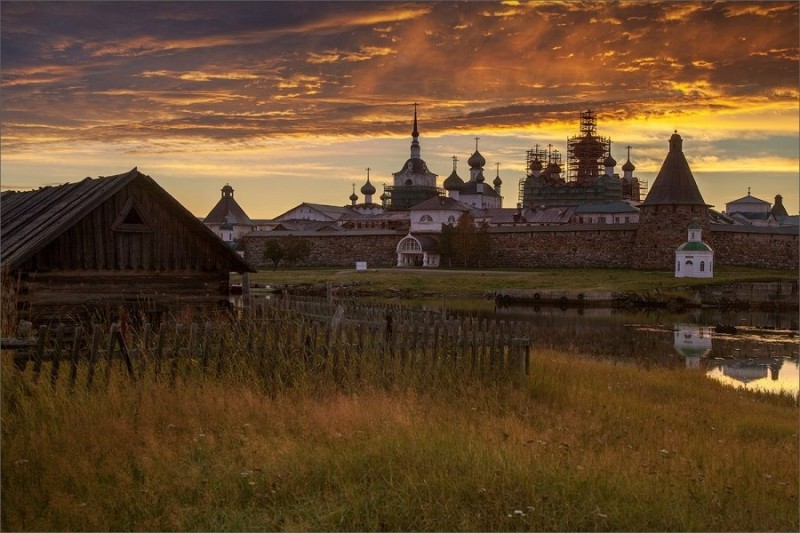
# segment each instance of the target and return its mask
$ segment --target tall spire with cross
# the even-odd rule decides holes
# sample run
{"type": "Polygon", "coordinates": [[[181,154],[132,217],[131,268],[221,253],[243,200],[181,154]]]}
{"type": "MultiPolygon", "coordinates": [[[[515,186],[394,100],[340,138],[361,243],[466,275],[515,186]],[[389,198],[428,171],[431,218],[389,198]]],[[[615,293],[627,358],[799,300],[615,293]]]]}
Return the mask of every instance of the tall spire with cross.
{"type": "Polygon", "coordinates": [[[417,108],[418,104],[414,102],[414,114],[412,136],[411,149],[410,154],[412,159],[419,159],[421,150],[420,149],[419,138],[419,134],[417,122],[417,108]]]}

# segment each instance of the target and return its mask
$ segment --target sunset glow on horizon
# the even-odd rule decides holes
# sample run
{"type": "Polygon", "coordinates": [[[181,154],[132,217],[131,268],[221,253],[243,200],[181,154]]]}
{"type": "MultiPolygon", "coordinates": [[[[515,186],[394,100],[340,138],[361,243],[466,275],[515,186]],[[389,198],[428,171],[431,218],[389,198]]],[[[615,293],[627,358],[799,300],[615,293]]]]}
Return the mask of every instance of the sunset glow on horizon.
{"type": "Polygon", "coordinates": [[[611,138],[618,173],[630,146],[637,177],[651,184],[667,153],[669,136],[676,129],[684,139],[683,148],[705,201],[721,211],[728,202],[751,193],[770,203],[780,193],[790,214],[798,213],[800,33],[797,2],[235,2],[9,2],[0,11],[2,189],[27,189],[125,172],[135,167],[150,176],[197,216],[205,216],[217,201],[223,184],[231,183],[237,200],[251,218],[272,218],[304,201],[346,206],[354,183],[357,192],[366,179],[366,167],[378,191],[408,159],[413,103],[417,101],[422,157],[441,182],[452,171],[452,156],[459,157],[459,173],[463,178],[477,136],[491,176],[499,162],[505,207],[516,206],[518,182],[525,176],[525,150],[550,143],[566,157],[566,138],[578,134],[579,112],[592,108],[598,116],[597,134],[611,138]]]}

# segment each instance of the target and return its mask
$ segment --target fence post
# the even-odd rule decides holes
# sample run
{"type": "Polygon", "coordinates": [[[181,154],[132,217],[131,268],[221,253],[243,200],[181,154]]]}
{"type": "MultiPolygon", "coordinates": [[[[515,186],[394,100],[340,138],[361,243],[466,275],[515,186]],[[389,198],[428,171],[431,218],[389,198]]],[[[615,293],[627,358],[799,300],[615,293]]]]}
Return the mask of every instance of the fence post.
{"type": "Polygon", "coordinates": [[[63,336],[63,331],[64,327],[63,324],[58,324],[57,329],[55,346],[52,359],[51,372],[51,385],[55,388],[57,381],[60,368],[61,351],[62,351],[64,341],[63,336]]]}
{"type": "Polygon", "coordinates": [[[87,380],[87,389],[91,388],[93,382],[95,371],[95,367],[97,362],[100,339],[100,325],[93,325],[91,347],[89,357],[89,364],[87,380]]]}
{"type": "Polygon", "coordinates": [[[74,333],[73,349],[72,350],[70,360],[70,389],[74,389],[77,378],[77,368],[80,344],[82,340],[83,330],[81,326],[77,326],[74,333]]]}
{"type": "Polygon", "coordinates": [[[37,381],[41,370],[47,334],[47,326],[43,325],[39,327],[37,347],[34,353],[34,381],[37,381]]]}

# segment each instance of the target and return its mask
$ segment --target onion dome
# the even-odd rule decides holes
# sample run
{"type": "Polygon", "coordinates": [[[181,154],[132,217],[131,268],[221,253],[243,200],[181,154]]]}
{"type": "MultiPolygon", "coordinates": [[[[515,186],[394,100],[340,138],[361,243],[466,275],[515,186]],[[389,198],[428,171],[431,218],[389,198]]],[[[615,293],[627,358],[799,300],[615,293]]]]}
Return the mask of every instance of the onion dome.
{"type": "Polygon", "coordinates": [[[500,163],[498,163],[497,166],[497,176],[494,177],[494,181],[492,183],[495,187],[499,187],[503,184],[503,180],[500,179],[500,163]]]}
{"type": "Polygon", "coordinates": [[[612,167],[616,166],[617,163],[610,154],[605,158],[604,162],[604,166],[607,167],[612,167]]]}
{"type": "Polygon", "coordinates": [[[459,190],[464,184],[463,179],[459,177],[455,169],[454,169],[452,173],[445,179],[443,183],[443,187],[447,190],[459,190]]]}
{"type": "Polygon", "coordinates": [[[486,161],[484,157],[480,153],[477,149],[470,157],[468,160],[468,164],[469,164],[471,168],[481,168],[485,165],[486,161]]]}
{"type": "Polygon", "coordinates": [[[366,183],[362,186],[360,190],[362,194],[367,195],[371,195],[375,194],[376,190],[376,189],[370,182],[370,181],[368,176],[366,183]]]}
{"type": "Polygon", "coordinates": [[[349,198],[352,202],[356,202],[358,200],[358,196],[353,192],[349,197],[349,198]]]}
{"type": "Polygon", "coordinates": [[[385,193],[382,193],[380,197],[379,197],[382,202],[384,202],[388,199],[388,195],[384,192],[385,193]]]}
{"type": "Polygon", "coordinates": [[[536,158],[531,162],[530,166],[530,170],[535,172],[536,171],[540,171],[543,169],[543,165],[541,161],[537,158],[536,158]]]}
{"type": "Polygon", "coordinates": [[[626,163],[623,164],[622,169],[623,171],[627,172],[631,172],[635,170],[635,166],[631,163],[630,158],[630,156],[631,146],[627,146],[627,159],[626,163]]]}

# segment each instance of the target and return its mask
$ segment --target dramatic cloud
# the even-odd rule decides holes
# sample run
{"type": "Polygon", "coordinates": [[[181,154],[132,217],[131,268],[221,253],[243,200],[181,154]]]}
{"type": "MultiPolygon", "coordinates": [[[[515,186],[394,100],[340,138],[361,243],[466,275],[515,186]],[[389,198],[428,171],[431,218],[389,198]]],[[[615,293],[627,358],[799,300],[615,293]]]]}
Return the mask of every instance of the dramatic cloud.
{"type": "MultiPolygon", "coordinates": [[[[2,173],[9,183],[34,186],[60,179],[128,170],[117,166],[129,161],[162,182],[174,185],[175,196],[201,215],[220,189],[214,182],[203,199],[187,185],[193,176],[215,176],[220,181],[245,180],[252,185],[251,215],[269,217],[303,200],[344,203],[355,174],[370,165],[376,183],[388,178],[407,155],[411,102],[419,102],[424,155],[432,169],[446,175],[451,155],[468,153],[472,136],[480,135],[487,149],[493,147],[511,183],[522,177],[525,150],[537,142],[563,145],[565,136],[576,133],[578,112],[588,107],[597,110],[600,134],[613,136],[621,150],[614,157],[624,161],[622,147],[631,143],[642,178],[653,177],[663,159],[668,135],[676,128],[686,137],[687,155],[696,158],[700,172],[734,172],[738,165],[756,164],[764,199],[781,192],[791,210],[797,207],[797,172],[788,176],[787,161],[797,161],[798,86],[800,57],[797,2],[175,2],[13,2],[4,2],[0,15],[3,160],[2,173]],[[33,153],[60,154],[50,165],[32,158],[33,153]],[[305,178],[315,187],[286,187],[305,178]]],[[[509,192],[506,205],[516,204],[509,192]]]]}

